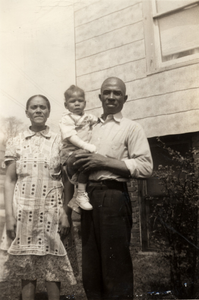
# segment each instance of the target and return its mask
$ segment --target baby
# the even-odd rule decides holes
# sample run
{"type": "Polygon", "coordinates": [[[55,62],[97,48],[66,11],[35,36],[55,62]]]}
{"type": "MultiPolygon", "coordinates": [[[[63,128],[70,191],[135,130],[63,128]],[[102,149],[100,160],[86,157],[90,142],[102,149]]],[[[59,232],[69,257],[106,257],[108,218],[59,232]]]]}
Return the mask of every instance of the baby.
{"type": "Polygon", "coordinates": [[[65,102],[64,104],[66,109],[59,124],[62,136],[63,146],[61,153],[61,161],[62,165],[66,165],[67,169],[67,174],[70,180],[67,185],[67,188],[70,189],[72,184],[70,182],[74,184],[77,183],[77,190],[76,188],[72,199],[69,201],[68,206],[76,212],[80,213],[80,207],[85,210],[92,210],[92,206],[89,201],[88,195],[86,192],[86,187],[88,178],[88,174],[78,172],[78,171],[73,164],[75,160],[75,155],[83,151],[96,152],[96,146],[89,143],[91,137],[91,133],[92,127],[97,121],[97,117],[90,114],[86,114],[84,111],[86,104],[84,91],[80,88],[72,84],[64,93],[65,98],[65,102]]]}

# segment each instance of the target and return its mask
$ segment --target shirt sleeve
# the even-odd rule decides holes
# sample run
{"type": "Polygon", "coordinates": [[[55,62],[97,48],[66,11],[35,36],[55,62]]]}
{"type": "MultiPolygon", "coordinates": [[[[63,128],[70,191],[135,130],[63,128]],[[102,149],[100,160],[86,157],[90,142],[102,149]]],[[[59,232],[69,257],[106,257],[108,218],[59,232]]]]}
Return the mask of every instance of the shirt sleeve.
{"type": "Polygon", "coordinates": [[[61,122],[60,120],[59,125],[61,133],[62,139],[65,139],[77,134],[77,132],[75,128],[75,123],[73,119],[68,115],[64,115],[66,116],[62,117],[61,122]]]}
{"type": "Polygon", "coordinates": [[[4,160],[5,164],[10,161],[16,161],[18,159],[17,150],[18,138],[11,138],[7,140],[6,146],[4,160]]]}
{"type": "Polygon", "coordinates": [[[144,132],[142,128],[138,123],[135,128],[131,127],[129,131],[127,144],[129,155],[129,159],[124,159],[124,161],[126,165],[130,172],[132,178],[146,178],[151,176],[153,169],[153,163],[151,153],[147,139],[144,132]]]}

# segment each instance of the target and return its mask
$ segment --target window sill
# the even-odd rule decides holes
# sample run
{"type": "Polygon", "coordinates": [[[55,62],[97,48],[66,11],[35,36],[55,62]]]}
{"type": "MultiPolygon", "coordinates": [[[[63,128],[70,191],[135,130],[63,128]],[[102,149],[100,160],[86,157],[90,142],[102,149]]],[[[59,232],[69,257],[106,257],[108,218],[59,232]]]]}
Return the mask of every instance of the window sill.
{"type": "Polygon", "coordinates": [[[173,69],[180,68],[186,66],[188,66],[194,64],[199,63],[199,59],[198,57],[196,58],[190,58],[189,60],[183,61],[182,60],[178,62],[176,61],[177,62],[170,61],[164,64],[162,62],[161,66],[157,67],[155,67],[152,69],[147,71],[147,76],[153,75],[159,73],[166,71],[172,70],[173,69]]]}

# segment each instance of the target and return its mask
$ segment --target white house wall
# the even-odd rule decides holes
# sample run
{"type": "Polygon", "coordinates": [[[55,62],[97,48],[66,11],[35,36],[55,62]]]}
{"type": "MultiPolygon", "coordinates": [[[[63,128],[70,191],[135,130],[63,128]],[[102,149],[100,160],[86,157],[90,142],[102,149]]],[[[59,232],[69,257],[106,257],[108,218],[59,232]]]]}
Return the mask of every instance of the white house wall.
{"type": "Polygon", "coordinates": [[[85,89],[87,102],[87,110],[97,115],[101,114],[101,104],[98,97],[100,86],[104,79],[110,76],[116,76],[125,81],[127,88],[128,100],[124,108],[124,116],[137,121],[142,125],[148,137],[198,131],[199,109],[199,64],[194,64],[158,73],[148,76],[146,68],[146,56],[143,17],[143,6],[142,1],[130,0],[104,0],[97,1],[78,9],[75,13],[76,68],[76,77],[77,85],[85,89]]]}

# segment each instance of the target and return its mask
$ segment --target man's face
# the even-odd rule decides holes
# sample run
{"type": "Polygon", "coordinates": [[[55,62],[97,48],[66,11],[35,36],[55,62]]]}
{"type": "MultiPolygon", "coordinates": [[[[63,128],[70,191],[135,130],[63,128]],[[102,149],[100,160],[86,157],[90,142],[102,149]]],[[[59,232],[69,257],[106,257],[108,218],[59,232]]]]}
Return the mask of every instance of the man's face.
{"type": "Polygon", "coordinates": [[[105,117],[110,114],[115,114],[121,111],[125,102],[126,101],[128,96],[125,95],[125,86],[123,82],[120,79],[116,78],[110,78],[106,80],[105,81],[101,88],[101,93],[99,97],[102,103],[102,106],[104,111],[104,115],[105,117]]]}

